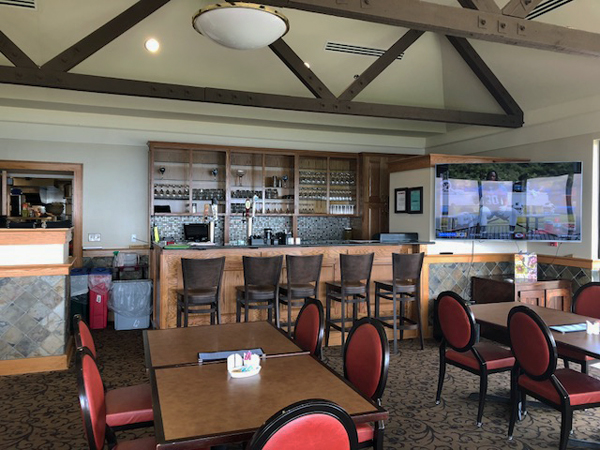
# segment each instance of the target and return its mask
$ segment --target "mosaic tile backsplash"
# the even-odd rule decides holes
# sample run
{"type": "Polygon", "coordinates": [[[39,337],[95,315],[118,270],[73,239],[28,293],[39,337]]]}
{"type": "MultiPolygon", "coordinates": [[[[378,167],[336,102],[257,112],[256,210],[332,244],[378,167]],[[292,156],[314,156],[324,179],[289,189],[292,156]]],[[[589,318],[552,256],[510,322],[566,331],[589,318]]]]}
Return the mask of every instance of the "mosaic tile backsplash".
{"type": "MultiPolygon", "coordinates": [[[[157,226],[159,231],[159,235],[161,239],[172,238],[176,241],[184,241],[184,234],[183,225],[187,223],[203,223],[203,216],[153,216],[153,226],[157,226]]],[[[217,222],[215,229],[215,243],[218,245],[223,245],[224,240],[224,236],[223,232],[224,228],[224,221],[222,217],[217,222]]]]}
{"type": "Polygon", "coordinates": [[[36,277],[0,278],[0,360],[17,359],[26,357],[55,356],[64,354],[67,335],[66,309],[67,285],[65,276],[42,276],[36,277]]]}
{"type": "Polygon", "coordinates": [[[351,218],[347,217],[298,217],[298,235],[301,239],[303,243],[312,243],[325,242],[329,243],[340,242],[343,240],[344,227],[352,227],[352,223],[351,218]]]}
{"type": "MultiPolygon", "coordinates": [[[[258,216],[253,219],[253,234],[263,236],[265,228],[271,228],[274,235],[279,232],[290,231],[292,227],[292,216],[275,216],[271,217],[267,216],[258,216]]],[[[231,243],[238,243],[242,241],[246,242],[246,221],[240,216],[235,216],[230,218],[229,239],[231,243]]]]}

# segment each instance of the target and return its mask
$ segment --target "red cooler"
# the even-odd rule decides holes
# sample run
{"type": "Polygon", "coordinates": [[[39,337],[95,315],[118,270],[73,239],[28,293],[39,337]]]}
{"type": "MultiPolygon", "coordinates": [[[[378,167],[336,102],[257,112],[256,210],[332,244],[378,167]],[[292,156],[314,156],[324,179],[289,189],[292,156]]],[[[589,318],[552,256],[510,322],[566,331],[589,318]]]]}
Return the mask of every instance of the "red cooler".
{"type": "Polygon", "coordinates": [[[107,327],[108,305],[108,299],[112,281],[112,270],[105,268],[95,268],[91,270],[88,281],[89,283],[89,325],[91,329],[103,329],[107,327]]]}

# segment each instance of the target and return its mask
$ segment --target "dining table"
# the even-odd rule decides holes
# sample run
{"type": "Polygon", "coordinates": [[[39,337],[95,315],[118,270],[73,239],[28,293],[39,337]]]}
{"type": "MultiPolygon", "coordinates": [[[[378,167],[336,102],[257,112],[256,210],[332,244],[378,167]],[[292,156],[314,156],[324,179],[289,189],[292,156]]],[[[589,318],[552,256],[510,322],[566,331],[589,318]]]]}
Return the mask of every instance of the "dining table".
{"type": "Polygon", "coordinates": [[[266,320],[265,321],[247,322],[153,330],[145,330],[143,335],[146,369],[152,368],[193,364],[197,364],[200,353],[261,349],[266,357],[280,356],[286,354],[307,353],[292,340],[288,338],[287,334],[266,320]]]}
{"type": "Polygon", "coordinates": [[[325,399],[337,403],[350,414],[356,424],[386,420],[390,416],[386,410],[361,393],[348,382],[312,355],[295,353],[282,357],[262,359],[260,373],[246,378],[233,378],[228,372],[226,363],[220,363],[157,368],[150,369],[150,374],[155,422],[155,433],[159,449],[193,449],[248,441],[259,427],[276,412],[296,402],[311,399],[325,399]]]}

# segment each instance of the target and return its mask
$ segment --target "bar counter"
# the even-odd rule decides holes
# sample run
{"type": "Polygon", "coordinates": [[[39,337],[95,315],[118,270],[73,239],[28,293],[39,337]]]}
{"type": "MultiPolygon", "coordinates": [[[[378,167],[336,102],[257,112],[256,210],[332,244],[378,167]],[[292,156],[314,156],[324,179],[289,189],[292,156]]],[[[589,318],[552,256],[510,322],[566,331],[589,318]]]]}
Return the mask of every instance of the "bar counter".
{"type": "MultiPolygon", "coordinates": [[[[368,242],[363,244],[359,243],[349,243],[318,245],[293,245],[237,246],[200,246],[192,248],[163,248],[157,245],[152,250],[151,277],[154,281],[154,328],[176,328],[176,290],[183,288],[180,258],[213,258],[225,256],[225,266],[222,284],[221,309],[222,323],[235,322],[235,287],[244,284],[242,260],[242,256],[267,256],[284,255],[281,283],[286,281],[285,255],[306,255],[323,254],[323,260],[319,290],[319,298],[325,305],[325,282],[340,280],[339,254],[360,254],[375,253],[372,273],[371,304],[373,309],[374,280],[390,280],[392,276],[392,253],[413,253],[426,252],[426,246],[430,242],[415,242],[393,245],[368,242]]],[[[190,325],[209,323],[209,315],[190,315],[190,325]]],[[[267,315],[266,311],[250,310],[250,321],[266,320],[267,315]]],[[[392,302],[384,301],[381,307],[382,314],[391,313],[392,302]]],[[[336,345],[339,340],[339,333],[333,332],[329,343],[336,345]]],[[[331,314],[337,318],[340,314],[339,303],[331,314]]],[[[422,320],[427,323],[427,308],[422,308],[422,320]]],[[[361,304],[360,315],[366,315],[366,306],[361,304]]],[[[410,337],[417,334],[413,331],[407,331],[405,336],[410,337]]],[[[293,321],[299,309],[293,308],[293,321]]],[[[427,295],[421,295],[422,302],[426,301],[427,295]]],[[[285,305],[282,309],[282,317],[285,317],[285,305]]]]}

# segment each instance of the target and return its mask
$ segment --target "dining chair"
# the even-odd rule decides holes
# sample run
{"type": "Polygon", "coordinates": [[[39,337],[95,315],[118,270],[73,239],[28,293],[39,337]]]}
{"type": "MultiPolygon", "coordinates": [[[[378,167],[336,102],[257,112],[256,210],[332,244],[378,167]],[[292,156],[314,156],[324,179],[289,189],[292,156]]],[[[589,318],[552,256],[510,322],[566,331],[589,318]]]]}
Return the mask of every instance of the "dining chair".
{"type": "Polygon", "coordinates": [[[489,374],[511,371],[515,360],[510,350],[490,342],[477,342],[477,334],[474,316],[467,303],[456,293],[449,291],[445,291],[438,295],[438,317],[443,337],[439,349],[439,375],[436,399],[436,404],[440,404],[443,384],[447,365],[452,365],[473,374],[478,375],[480,379],[479,400],[477,419],[477,426],[481,427],[489,374]]]}
{"type": "Polygon", "coordinates": [[[511,346],[516,359],[511,378],[511,394],[512,406],[508,434],[510,441],[512,439],[520,403],[524,412],[526,408],[526,395],[530,396],[561,412],[561,428],[559,450],[566,449],[572,427],[573,413],[576,410],[600,407],[600,380],[583,373],[568,369],[557,369],[558,354],[554,338],[548,327],[537,313],[523,305],[512,308],[508,316],[508,330],[511,346]]]}
{"type": "MultiPolygon", "coordinates": [[[[106,415],[106,422],[113,430],[124,430],[128,429],[153,426],[154,416],[152,406],[152,400],[151,387],[149,383],[142,384],[106,390],[105,395],[106,415]]],[[[77,350],[88,349],[95,361],[97,356],[95,345],[90,331],[80,315],[74,315],[74,328],[75,342],[77,350]]]]}
{"type": "Polygon", "coordinates": [[[319,300],[309,298],[301,309],[297,317],[294,329],[294,340],[299,347],[317,357],[321,358],[321,348],[324,332],[324,319],[323,306],[319,300]]]}
{"type": "Polygon", "coordinates": [[[270,257],[255,257],[243,256],[244,286],[236,286],[236,322],[241,322],[241,310],[244,309],[244,320],[248,323],[249,309],[267,309],[269,323],[273,318],[273,311],[275,311],[275,323],[278,329],[280,324],[278,301],[279,303],[279,287],[283,257],[282,255],[270,257]]]}
{"type": "Polygon", "coordinates": [[[424,341],[421,322],[420,294],[421,282],[421,272],[425,253],[409,254],[392,253],[392,267],[393,279],[389,281],[375,281],[375,317],[382,321],[383,325],[393,329],[394,353],[398,353],[398,330],[402,341],[406,330],[417,330],[422,351],[424,347],[424,341]],[[391,316],[380,316],[380,299],[393,301],[393,311],[391,316]],[[406,307],[408,302],[414,302],[416,316],[414,320],[406,316],[406,307]]]}
{"type": "MultiPolygon", "coordinates": [[[[389,346],[388,339],[383,326],[379,320],[366,317],[356,322],[349,334],[344,350],[343,357],[344,377],[360,392],[374,401],[381,406],[383,394],[387,381],[389,366],[389,346]]],[[[381,421],[374,424],[364,423],[357,425],[359,448],[366,448],[383,449],[384,425],[381,421]]]]}
{"type": "MultiPolygon", "coordinates": [[[[590,282],[580,287],[574,295],[571,307],[571,311],[576,314],[600,319],[600,282],[590,282]]],[[[559,356],[564,362],[565,368],[569,368],[569,362],[580,364],[582,373],[588,373],[589,366],[594,363],[596,359],[580,351],[563,346],[558,349],[559,356]]]]}
{"type": "Polygon", "coordinates": [[[353,421],[347,412],[338,405],[328,400],[316,399],[310,399],[295,403],[284,408],[273,415],[256,431],[248,445],[246,450],[354,450],[358,448],[357,432],[353,421]]]}
{"type": "Polygon", "coordinates": [[[292,307],[302,306],[309,298],[317,298],[323,257],[322,253],[317,255],[286,255],[286,264],[287,280],[285,284],[279,288],[279,303],[287,306],[287,320],[286,324],[287,328],[288,336],[292,336],[292,320],[291,315],[292,311],[292,307]]]}
{"type": "Polygon", "coordinates": [[[183,285],[183,289],[177,289],[177,327],[181,327],[183,318],[183,326],[188,327],[189,314],[210,314],[210,324],[221,324],[220,299],[221,284],[223,276],[225,257],[218,258],[194,259],[181,258],[183,285]]]}
{"type": "Polygon", "coordinates": [[[85,433],[90,450],[103,450],[106,444],[110,450],[145,450],[156,449],[157,443],[153,437],[144,438],[118,443],[114,431],[107,422],[106,412],[107,408],[104,387],[100,374],[91,350],[86,347],[80,347],[76,353],[76,365],[80,404],[85,433]]]}
{"type": "Polygon", "coordinates": [[[358,305],[361,303],[366,303],[367,311],[367,316],[371,317],[370,308],[370,284],[374,253],[356,255],[340,254],[340,274],[341,280],[338,282],[326,282],[326,297],[325,346],[329,345],[330,328],[333,328],[341,332],[341,340],[342,352],[344,347],[346,330],[346,308],[349,303],[353,305],[352,325],[357,321],[358,305]],[[331,318],[331,311],[333,306],[333,302],[340,302],[341,318],[331,318]]]}

